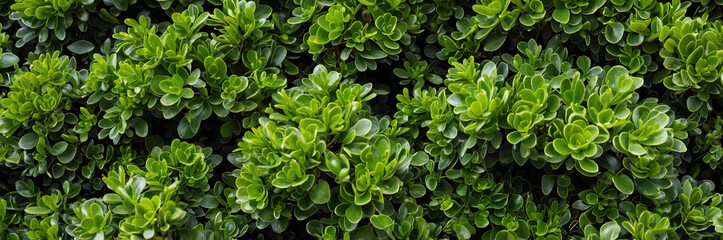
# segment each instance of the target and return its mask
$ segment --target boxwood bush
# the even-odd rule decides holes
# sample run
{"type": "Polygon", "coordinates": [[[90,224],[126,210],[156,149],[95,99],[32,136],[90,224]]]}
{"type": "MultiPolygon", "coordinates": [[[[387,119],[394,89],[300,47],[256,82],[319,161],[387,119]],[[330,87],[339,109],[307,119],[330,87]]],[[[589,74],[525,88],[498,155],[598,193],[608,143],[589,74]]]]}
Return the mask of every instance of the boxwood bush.
{"type": "Polygon", "coordinates": [[[723,156],[723,0],[261,0],[0,0],[0,239],[191,239],[586,239],[720,239],[723,232],[723,174],[718,166],[723,156]]]}

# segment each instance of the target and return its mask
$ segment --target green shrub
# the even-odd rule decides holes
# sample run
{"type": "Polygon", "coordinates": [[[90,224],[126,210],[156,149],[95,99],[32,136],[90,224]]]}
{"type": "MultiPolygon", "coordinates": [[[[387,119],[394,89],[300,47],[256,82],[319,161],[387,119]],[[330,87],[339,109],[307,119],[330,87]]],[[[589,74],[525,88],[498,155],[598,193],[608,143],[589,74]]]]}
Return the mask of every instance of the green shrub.
{"type": "Polygon", "coordinates": [[[723,237],[723,196],[716,186],[723,185],[719,167],[723,152],[723,1],[601,0],[287,0],[279,1],[207,0],[13,0],[0,1],[0,183],[0,239],[540,239],[711,239],[723,237]]]}

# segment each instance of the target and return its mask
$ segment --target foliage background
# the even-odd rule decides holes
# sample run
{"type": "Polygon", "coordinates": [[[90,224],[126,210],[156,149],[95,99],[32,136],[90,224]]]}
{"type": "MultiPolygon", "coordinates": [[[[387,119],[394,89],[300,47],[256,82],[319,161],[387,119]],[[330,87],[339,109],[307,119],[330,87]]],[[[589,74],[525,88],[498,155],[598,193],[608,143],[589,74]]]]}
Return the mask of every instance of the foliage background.
{"type": "Polygon", "coordinates": [[[0,0],[0,175],[0,239],[591,239],[719,239],[723,230],[720,160],[723,155],[721,108],[723,53],[723,0],[603,0],[320,0],[249,1],[235,0],[0,0]]]}

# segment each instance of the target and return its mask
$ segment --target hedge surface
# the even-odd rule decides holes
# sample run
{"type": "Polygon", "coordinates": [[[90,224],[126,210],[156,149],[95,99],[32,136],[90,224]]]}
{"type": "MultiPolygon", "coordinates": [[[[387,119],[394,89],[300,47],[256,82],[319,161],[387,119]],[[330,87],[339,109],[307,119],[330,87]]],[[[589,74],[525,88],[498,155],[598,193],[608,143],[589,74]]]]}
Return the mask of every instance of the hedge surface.
{"type": "Polygon", "coordinates": [[[722,158],[723,0],[272,0],[0,0],[0,239],[327,239],[720,239],[723,232],[723,178],[718,164],[722,158]]]}

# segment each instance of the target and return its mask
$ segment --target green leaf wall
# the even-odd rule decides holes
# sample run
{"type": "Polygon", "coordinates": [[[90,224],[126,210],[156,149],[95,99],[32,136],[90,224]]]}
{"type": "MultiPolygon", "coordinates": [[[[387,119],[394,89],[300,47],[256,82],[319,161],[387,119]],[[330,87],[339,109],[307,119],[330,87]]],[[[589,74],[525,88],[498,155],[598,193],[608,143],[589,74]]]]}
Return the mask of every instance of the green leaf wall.
{"type": "Polygon", "coordinates": [[[96,239],[211,240],[236,239],[551,239],[720,239],[723,235],[723,204],[721,168],[723,128],[723,0],[260,0],[0,0],[0,235],[0,239],[96,239]]]}

